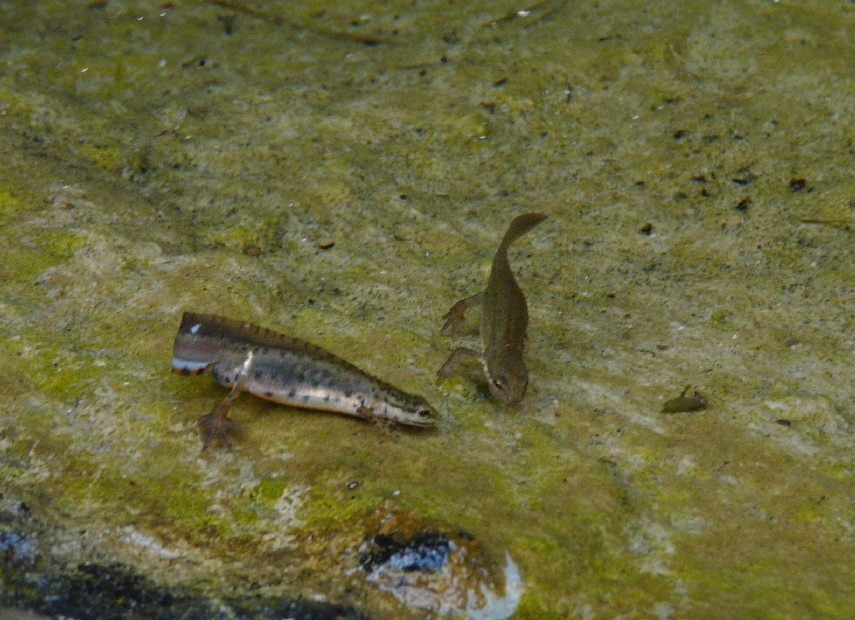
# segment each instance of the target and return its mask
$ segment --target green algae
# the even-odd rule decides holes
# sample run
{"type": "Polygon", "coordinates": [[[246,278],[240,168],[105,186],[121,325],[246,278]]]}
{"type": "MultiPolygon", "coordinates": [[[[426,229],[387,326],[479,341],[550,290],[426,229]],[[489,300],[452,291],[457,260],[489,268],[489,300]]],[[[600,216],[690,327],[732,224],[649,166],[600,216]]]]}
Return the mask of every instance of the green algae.
{"type": "Polygon", "coordinates": [[[32,196],[25,190],[24,195],[21,195],[21,188],[15,188],[3,187],[0,191],[0,214],[3,218],[3,224],[7,223],[16,214],[26,210],[28,206],[32,204],[32,196]]]}

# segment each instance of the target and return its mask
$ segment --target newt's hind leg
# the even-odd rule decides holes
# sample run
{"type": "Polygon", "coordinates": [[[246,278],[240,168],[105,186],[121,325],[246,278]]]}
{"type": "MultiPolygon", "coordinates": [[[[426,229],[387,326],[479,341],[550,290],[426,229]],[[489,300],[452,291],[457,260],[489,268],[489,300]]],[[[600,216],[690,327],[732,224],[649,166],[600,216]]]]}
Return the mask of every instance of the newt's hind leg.
{"type": "Polygon", "coordinates": [[[461,300],[454,304],[448,312],[443,318],[445,322],[440,331],[445,334],[456,333],[460,331],[463,322],[465,318],[465,312],[469,309],[482,303],[482,292],[469,297],[461,300]]]}
{"type": "Polygon", "coordinates": [[[197,422],[202,443],[202,450],[207,449],[214,441],[228,448],[232,447],[230,435],[234,432],[237,424],[227,416],[234,402],[242,392],[240,385],[236,385],[229,394],[209,413],[199,418],[197,422]]]}
{"type": "Polygon", "coordinates": [[[463,358],[473,358],[480,362],[481,358],[479,353],[472,349],[461,347],[453,352],[437,373],[437,379],[441,380],[458,373],[460,364],[463,358]]]}

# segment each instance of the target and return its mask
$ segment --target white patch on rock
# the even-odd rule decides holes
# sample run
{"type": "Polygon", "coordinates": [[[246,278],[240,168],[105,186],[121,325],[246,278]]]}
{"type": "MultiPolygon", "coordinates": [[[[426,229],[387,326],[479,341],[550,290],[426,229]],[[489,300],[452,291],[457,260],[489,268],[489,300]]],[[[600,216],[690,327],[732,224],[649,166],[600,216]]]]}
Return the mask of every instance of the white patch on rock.
{"type": "Polygon", "coordinates": [[[181,556],[178,551],[167,548],[151,535],[140,532],[131,526],[125,526],[121,531],[120,539],[125,542],[140,548],[144,552],[149,555],[167,559],[173,559],[181,556]]]}

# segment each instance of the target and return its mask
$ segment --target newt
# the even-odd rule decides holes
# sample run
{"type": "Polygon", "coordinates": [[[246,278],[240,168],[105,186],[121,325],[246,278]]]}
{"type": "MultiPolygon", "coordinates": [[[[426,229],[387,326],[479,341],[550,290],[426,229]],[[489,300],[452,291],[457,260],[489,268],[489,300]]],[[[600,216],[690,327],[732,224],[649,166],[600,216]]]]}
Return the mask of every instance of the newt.
{"type": "Polygon", "coordinates": [[[210,413],[199,418],[198,423],[203,449],[215,441],[230,447],[230,436],[236,425],[228,416],[230,409],[241,393],[246,392],[273,402],[301,408],[346,414],[370,420],[389,421],[405,425],[425,427],[434,425],[436,412],[422,397],[406,393],[364,372],[350,363],[311,343],[245,322],[214,315],[185,312],[175,339],[172,361],[172,372],[186,376],[199,375],[209,370],[217,383],[232,390],[210,413]]]}
{"type": "Polygon", "coordinates": [[[455,374],[462,359],[468,357],[477,359],[483,366],[491,394],[499,400],[507,404],[519,402],[525,397],[528,381],[528,371],[523,358],[528,321],[528,312],[526,299],[512,272],[507,254],[510,245],[548,217],[541,213],[528,213],[517,217],[512,221],[494,256],[485,291],[459,301],[447,312],[441,333],[455,332],[465,318],[465,311],[475,306],[481,305],[480,332],[483,349],[481,353],[469,348],[461,347],[455,350],[436,374],[441,379],[455,374]]]}

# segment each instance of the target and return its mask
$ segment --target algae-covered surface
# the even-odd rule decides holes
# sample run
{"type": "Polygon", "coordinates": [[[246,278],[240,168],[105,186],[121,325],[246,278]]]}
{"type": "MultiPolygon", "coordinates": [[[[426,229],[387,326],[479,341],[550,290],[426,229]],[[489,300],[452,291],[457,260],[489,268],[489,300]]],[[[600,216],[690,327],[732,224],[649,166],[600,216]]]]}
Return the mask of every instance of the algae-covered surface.
{"type": "Polygon", "coordinates": [[[546,618],[855,617],[855,375],[855,248],[854,11],[848,2],[385,2],[381,3],[121,2],[0,2],[0,331],[0,494],[1,605],[67,617],[546,618]],[[224,314],[309,340],[435,405],[441,418],[434,431],[381,428],[351,417],[294,410],[243,395],[232,413],[241,430],[232,449],[201,450],[195,422],[226,394],[209,378],[170,375],[171,344],[183,310],[224,314]],[[550,218],[513,246],[509,257],[529,301],[529,393],[518,407],[492,401],[478,370],[437,384],[434,374],[455,346],[479,347],[476,333],[455,339],[438,333],[450,305],[483,287],[494,250],[513,215],[540,210],[550,218]],[[686,386],[707,404],[693,411],[661,412],[686,386]]]}

